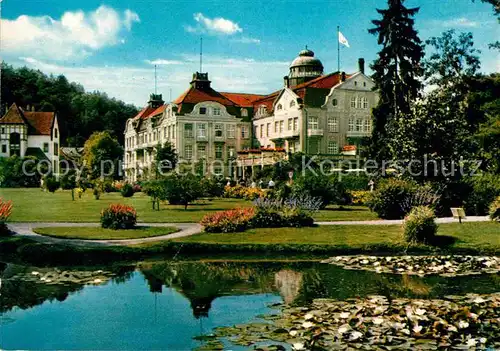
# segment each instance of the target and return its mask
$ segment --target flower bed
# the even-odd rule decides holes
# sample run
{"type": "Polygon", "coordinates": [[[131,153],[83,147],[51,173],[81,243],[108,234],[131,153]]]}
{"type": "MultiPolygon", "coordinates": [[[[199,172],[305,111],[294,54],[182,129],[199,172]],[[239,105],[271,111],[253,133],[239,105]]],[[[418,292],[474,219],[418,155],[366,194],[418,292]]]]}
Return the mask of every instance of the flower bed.
{"type": "Polygon", "coordinates": [[[225,186],[224,191],[223,197],[228,198],[244,199],[247,200],[252,201],[256,199],[265,197],[266,193],[263,189],[246,187],[240,185],[232,186],[225,186]]]}
{"type": "Polygon", "coordinates": [[[135,209],[131,206],[124,205],[120,204],[112,204],[107,208],[102,210],[101,215],[101,222],[102,228],[117,229],[130,229],[134,227],[137,221],[137,214],[135,209]]]}
{"type": "Polygon", "coordinates": [[[489,273],[496,273],[500,272],[500,257],[492,256],[488,257],[472,256],[370,256],[359,255],[355,256],[336,256],[321,262],[337,265],[347,269],[373,271],[379,273],[390,273],[397,274],[418,275],[422,276],[426,275],[435,274],[443,276],[452,276],[467,275],[489,273]]]}
{"type": "Polygon", "coordinates": [[[0,200],[0,236],[2,236],[10,234],[10,232],[7,227],[7,222],[12,212],[12,208],[13,206],[11,201],[4,201],[1,197],[0,200]]]}
{"type": "Polygon", "coordinates": [[[250,227],[252,218],[255,216],[255,212],[254,208],[248,208],[238,209],[240,208],[231,210],[218,212],[206,215],[200,223],[204,228],[205,232],[212,233],[242,232],[250,227]]]}

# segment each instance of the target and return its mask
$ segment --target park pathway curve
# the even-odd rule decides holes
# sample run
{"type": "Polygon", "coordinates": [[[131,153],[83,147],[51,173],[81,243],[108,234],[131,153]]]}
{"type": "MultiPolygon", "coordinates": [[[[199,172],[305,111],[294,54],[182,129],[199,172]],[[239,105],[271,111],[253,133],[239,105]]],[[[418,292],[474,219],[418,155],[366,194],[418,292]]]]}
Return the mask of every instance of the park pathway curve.
{"type": "MultiPolygon", "coordinates": [[[[42,243],[53,244],[60,244],[80,246],[102,246],[125,245],[132,245],[186,237],[202,232],[202,227],[197,223],[138,223],[139,226],[162,227],[173,227],[178,229],[178,231],[170,234],[145,238],[129,239],[98,240],[76,239],[69,239],[59,238],[42,235],[36,233],[31,229],[42,227],[86,227],[93,226],[98,227],[101,223],[82,223],[60,222],[55,223],[45,222],[36,222],[20,223],[8,223],[9,228],[19,236],[23,236],[37,241],[42,243]]],[[[395,225],[402,224],[404,220],[370,220],[368,221],[342,221],[324,222],[322,221],[314,222],[318,225],[395,225]]],[[[461,222],[484,222],[489,221],[489,217],[485,216],[471,216],[461,222]]],[[[458,223],[456,219],[448,217],[446,218],[439,218],[435,221],[439,224],[448,223],[458,223]]]]}

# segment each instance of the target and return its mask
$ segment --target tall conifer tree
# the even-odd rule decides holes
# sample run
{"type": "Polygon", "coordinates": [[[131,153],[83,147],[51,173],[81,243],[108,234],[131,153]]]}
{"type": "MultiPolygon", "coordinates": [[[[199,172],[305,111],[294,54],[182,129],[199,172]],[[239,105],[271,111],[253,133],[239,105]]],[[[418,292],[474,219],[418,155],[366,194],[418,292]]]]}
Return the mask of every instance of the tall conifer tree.
{"type": "Polygon", "coordinates": [[[394,130],[397,126],[398,119],[402,118],[411,111],[411,106],[414,101],[419,98],[422,87],[420,77],[424,74],[420,63],[424,55],[422,44],[414,27],[414,22],[413,18],[420,8],[406,8],[403,0],[388,0],[388,9],[376,9],[382,18],[371,22],[376,26],[368,31],[372,34],[377,35],[378,43],[383,48],[378,52],[378,57],[371,66],[376,87],[380,94],[379,104],[373,111],[374,124],[371,147],[371,157],[380,162],[397,157],[398,145],[394,130]]]}

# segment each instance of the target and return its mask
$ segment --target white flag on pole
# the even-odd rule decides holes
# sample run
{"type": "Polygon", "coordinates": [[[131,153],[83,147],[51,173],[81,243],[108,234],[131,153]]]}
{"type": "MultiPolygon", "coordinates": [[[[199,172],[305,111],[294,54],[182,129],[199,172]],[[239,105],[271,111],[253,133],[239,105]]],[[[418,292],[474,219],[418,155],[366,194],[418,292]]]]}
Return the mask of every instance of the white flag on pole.
{"type": "Polygon", "coordinates": [[[349,43],[345,36],[339,31],[338,33],[338,37],[339,43],[342,43],[340,44],[344,45],[349,48],[349,43]]]}

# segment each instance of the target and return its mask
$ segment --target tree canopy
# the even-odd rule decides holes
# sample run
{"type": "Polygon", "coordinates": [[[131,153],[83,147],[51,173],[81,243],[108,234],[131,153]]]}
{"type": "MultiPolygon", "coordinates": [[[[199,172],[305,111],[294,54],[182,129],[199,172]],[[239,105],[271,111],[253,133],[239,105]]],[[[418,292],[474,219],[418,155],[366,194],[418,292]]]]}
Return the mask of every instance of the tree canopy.
{"type": "Polygon", "coordinates": [[[38,111],[56,111],[61,129],[62,144],[73,146],[82,146],[84,142],[95,131],[107,131],[122,144],[124,136],[123,132],[126,120],[138,113],[137,107],[109,97],[104,93],[97,91],[87,93],[82,85],[68,81],[64,75],[54,76],[45,74],[38,70],[29,69],[25,67],[17,68],[2,62],[2,83],[1,88],[2,104],[1,108],[2,116],[5,111],[5,105],[9,106],[14,102],[24,108],[33,107],[38,111]]]}

